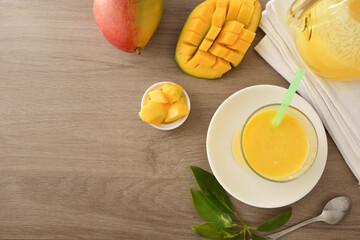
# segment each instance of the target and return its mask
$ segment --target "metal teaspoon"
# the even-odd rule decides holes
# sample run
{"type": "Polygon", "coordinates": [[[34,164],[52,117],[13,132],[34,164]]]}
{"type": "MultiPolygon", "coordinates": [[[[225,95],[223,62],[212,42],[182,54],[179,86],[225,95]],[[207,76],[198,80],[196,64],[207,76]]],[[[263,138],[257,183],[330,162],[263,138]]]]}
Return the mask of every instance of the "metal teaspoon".
{"type": "Polygon", "coordinates": [[[321,214],[318,216],[302,222],[289,228],[276,233],[265,236],[263,236],[264,239],[269,240],[275,240],[297,229],[306,225],[314,222],[321,221],[325,222],[329,224],[336,224],[340,222],[350,211],[351,207],[351,202],[350,198],[343,196],[339,197],[337,197],[329,201],[325,206],[321,214]]]}

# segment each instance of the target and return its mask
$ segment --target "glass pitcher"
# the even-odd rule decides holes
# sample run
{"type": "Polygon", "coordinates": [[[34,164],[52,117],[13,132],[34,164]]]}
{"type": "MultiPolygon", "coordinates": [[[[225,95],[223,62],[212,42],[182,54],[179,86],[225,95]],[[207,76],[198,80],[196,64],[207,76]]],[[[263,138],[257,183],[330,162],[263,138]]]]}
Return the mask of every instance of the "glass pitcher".
{"type": "Polygon", "coordinates": [[[319,75],[326,78],[344,81],[353,80],[360,80],[360,0],[296,0],[291,6],[288,12],[288,24],[296,30],[296,45],[303,59],[311,69],[319,75]]]}

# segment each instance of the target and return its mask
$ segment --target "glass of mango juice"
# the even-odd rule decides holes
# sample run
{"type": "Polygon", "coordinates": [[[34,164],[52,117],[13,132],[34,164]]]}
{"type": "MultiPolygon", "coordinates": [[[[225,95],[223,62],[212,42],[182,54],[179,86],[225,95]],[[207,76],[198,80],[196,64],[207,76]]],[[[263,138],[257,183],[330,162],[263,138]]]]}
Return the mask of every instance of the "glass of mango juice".
{"type": "Polygon", "coordinates": [[[244,125],[240,128],[238,133],[234,138],[233,151],[236,158],[236,152],[240,153],[241,163],[246,165],[245,167],[254,173],[267,180],[278,182],[285,182],[293,180],[301,176],[310,169],[316,159],[318,148],[318,139],[316,131],[312,123],[304,113],[293,107],[289,106],[279,126],[274,126],[272,122],[281,104],[273,104],[261,107],[249,116],[244,125]]]}

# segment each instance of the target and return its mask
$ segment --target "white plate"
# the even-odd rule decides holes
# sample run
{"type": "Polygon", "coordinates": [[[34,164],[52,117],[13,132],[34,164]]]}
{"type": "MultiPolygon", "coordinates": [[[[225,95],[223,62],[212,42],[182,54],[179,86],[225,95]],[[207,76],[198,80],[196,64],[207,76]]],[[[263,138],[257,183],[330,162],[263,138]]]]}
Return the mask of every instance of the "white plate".
{"type": "Polygon", "coordinates": [[[296,94],[291,102],[291,106],[296,107],[308,116],[315,128],[318,136],[318,154],[312,167],[302,176],[290,182],[279,183],[268,181],[256,175],[243,167],[234,157],[232,151],[232,140],[236,132],[244,123],[249,115],[262,106],[274,103],[281,103],[286,93],[287,89],[276,86],[268,85],[257,85],[240,90],[232,95],[222,103],[215,113],[210,123],[207,135],[207,154],[210,166],[216,178],[226,191],[239,200],[245,203],[256,207],[269,208],[273,208],[285,206],[295,202],[303,197],[312,190],[320,178],[324,170],[326,164],[328,148],[326,134],[322,123],[319,117],[313,108],[303,98],[296,94]]]}

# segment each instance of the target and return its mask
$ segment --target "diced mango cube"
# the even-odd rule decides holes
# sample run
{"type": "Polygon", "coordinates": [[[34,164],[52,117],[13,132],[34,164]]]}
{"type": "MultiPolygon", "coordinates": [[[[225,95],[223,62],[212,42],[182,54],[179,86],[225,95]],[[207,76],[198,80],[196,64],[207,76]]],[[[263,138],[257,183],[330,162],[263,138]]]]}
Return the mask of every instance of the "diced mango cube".
{"type": "Polygon", "coordinates": [[[231,49],[238,51],[244,54],[245,54],[248,49],[249,48],[251,44],[243,40],[238,38],[233,45],[231,45],[227,46],[231,49]]]}
{"type": "Polygon", "coordinates": [[[222,73],[220,73],[211,68],[203,66],[204,65],[199,65],[195,67],[195,70],[199,72],[206,72],[207,75],[209,79],[217,78],[221,77],[222,73]]]}
{"type": "Polygon", "coordinates": [[[211,27],[205,37],[205,39],[210,39],[208,40],[214,41],[220,32],[221,31],[221,27],[211,26],[211,27]]]}
{"type": "Polygon", "coordinates": [[[241,23],[236,21],[227,21],[224,26],[222,31],[227,32],[231,32],[236,34],[240,34],[243,28],[244,28],[244,24],[241,23]]]}
{"type": "Polygon", "coordinates": [[[178,101],[180,98],[182,94],[183,89],[180,85],[176,84],[169,83],[165,83],[162,87],[162,91],[164,95],[165,95],[168,100],[170,104],[172,104],[178,101]]]}
{"type": "Polygon", "coordinates": [[[166,111],[164,104],[158,102],[152,101],[150,101],[147,105],[143,106],[140,112],[139,113],[140,118],[145,122],[155,125],[159,125],[165,120],[166,116],[167,116],[166,111]]]}
{"type": "Polygon", "coordinates": [[[198,18],[204,21],[205,22],[211,22],[212,16],[212,11],[210,11],[208,7],[205,6],[201,8],[196,12],[195,11],[193,18],[198,18]]]}
{"type": "Polygon", "coordinates": [[[215,43],[210,47],[209,52],[216,56],[221,57],[223,58],[227,53],[229,50],[229,49],[222,45],[217,43],[215,43]]]}
{"type": "MultiPolygon", "coordinates": [[[[200,65],[207,67],[209,67],[213,66],[216,62],[216,56],[215,56],[212,54],[208,52],[204,52],[204,56],[200,62],[200,65]]],[[[201,51],[200,49],[199,51],[201,51]]]]}
{"type": "Polygon", "coordinates": [[[189,61],[187,64],[187,65],[192,67],[195,68],[199,65],[206,66],[210,67],[215,64],[216,58],[215,56],[208,52],[203,51],[199,49],[189,61]]]}
{"type": "Polygon", "coordinates": [[[217,58],[216,61],[215,65],[212,66],[212,70],[213,69],[218,72],[223,73],[224,73],[230,70],[231,68],[231,67],[230,63],[226,61],[221,58],[217,58]]]}
{"type": "Polygon", "coordinates": [[[210,40],[205,38],[205,40],[204,38],[201,44],[200,43],[199,49],[203,51],[208,51],[211,46],[213,43],[214,42],[210,40]]]}
{"type": "Polygon", "coordinates": [[[244,28],[245,29],[242,29],[239,35],[239,38],[249,43],[252,43],[253,39],[254,40],[256,33],[255,33],[244,28]]]}
{"type": "Polygon", "coordinates": [[[227,9],[229,4],[228,0],[217,0],[216,3],[216,8],[223,8],[227,9]]]}
{"type": "Polygon", "coordinates": [[[227,32],[221,31],[217,39],[216,38],[216,43],[220,43],[226,45],[230,45],[234,44],[238,37],[238,35],[234,33],[230,32],[227,32]]]}
{"type": "Polygon", "coordinates": [[[244,0],[253,5],[254,5],[257,0],[244,0]]]}
{"type": "Polygon", "coordinates": [[[237,21],[245,25],[246,26],[248,26],[252,17],[255,8],[254,6],[254,2],[249,0],[243,0],[243,2],[240,9],[238,16],[237,21]]]}
{"type": "Polygon", "coordinates": [[[223,58],[227,61],[232,63],[236,63],[241,59],[243,58],[243,54],[240,53],[236,51],[232,50],[231,50],[226,54],[227,55],[223,58]]]}
{"type": "Polygon", "coordinates": [[[180,50],[176,53],[177,57],[177,61],[180,63],[185,64],[191,59],[192,55],[189,55],[178,53],[182,50],[180,50]]]}
{"type": "Polygon", "coordinates": [[[226,21],[236,21],[238,16],[239,11],[241,6],[241,0],[231,0],[227,14],[226,21]]]}
{"type": "Polygon", "coordinates": [[[163,94],[162,90],[158,89],[160,90],[154,90],[149,93],[150,101],[152,101],[159,102],[164,104],[168,103],[168,100],[164,94],[163,94]]]}
{"type": "Polygon", "coordinates": [[[223,8],[216,8],[216,9],[213,15],[212,19],[212,23],[211,25],[218,27],[222,27],[225,21],[227,9],[223,8]]]}
{"type": "Polygon", "coordinates": [[[184,42],[188,43],[192,45],[198,46],[201,42],[202,40],[202,36],[195,32],[190,30],[190,32],[189,30],[185,36],[184,41],[184,42]]]}
{"type": "Polygon", "coordinates": [[[260,3],[261,2],[255,1],[254,6],[255,8],[249,24],[246,27],[246,29],[253,31],[251,32],[256,32],[256,30],[260,21],[262,13],[262,7],[260,3]]]}
{"type": "Polygon", "coordinates": [[[191,55],[193,55],[197,49],[197,47],[193,45],[185,43],[182,43],[181,48],[179,48],[178,54],[191,55]]]}
{"type": "Polygon", "coordinates": [[[165,110],[166,116],[171,105],[170,103],[166,103],[168,104],[163,104],[165,110]]]}
{"type": "Polygon", "coordinates": [[[213,13],[215,11],[216,7],[216,0],[212,0],[210,1],[206,1],[206,5],[211,12],[213,13]]]}
{"type": "Polygon", "coordinates": [[[240,58],[239,58],[236,60],[232,62],[231,61],[231,65],[234,67],[237,67],[242,61],[244,57],[244,54],[242,53],[240,53],[240,58]]]}
{"type": "Polygon", "coordinates": [[[196,19],[192,19],[189,24],[189,29],[195,32],[201,36],[204,36],[207,32],[210,26],[210,25],[205,22],[202,20],[198,18],[196,19]]]}
{"type": "Polygon", "coordinates": [[[188,115],[189,111],[184,95],[178,101],[171,105],[169,109],[166,117],[164,121],[165,123],[169,123],[174,122],[188,115]]]}
{"type": "Polygon", "coordinates": [[[202,60],[203,62],[203,60],[206,56],[204,51],[198,50],[186,64],[190,67],[194,68],[199,65],[202,60]]]}

